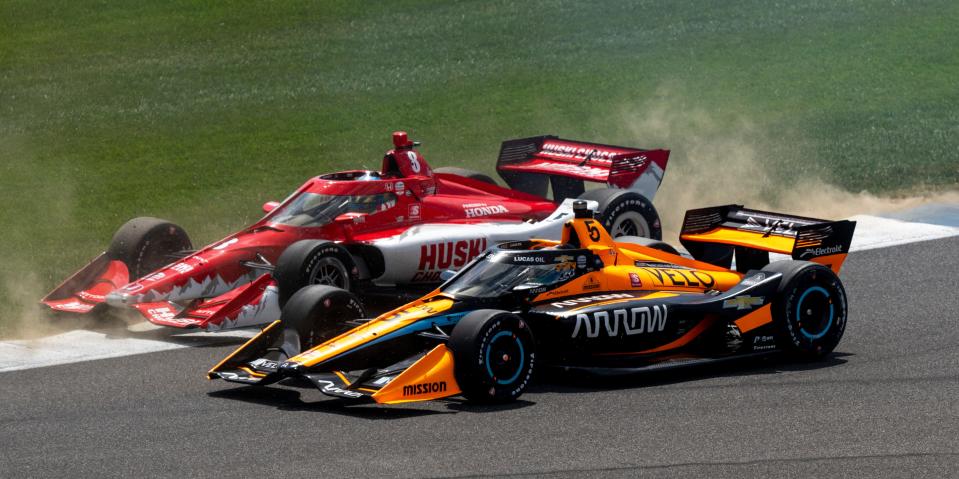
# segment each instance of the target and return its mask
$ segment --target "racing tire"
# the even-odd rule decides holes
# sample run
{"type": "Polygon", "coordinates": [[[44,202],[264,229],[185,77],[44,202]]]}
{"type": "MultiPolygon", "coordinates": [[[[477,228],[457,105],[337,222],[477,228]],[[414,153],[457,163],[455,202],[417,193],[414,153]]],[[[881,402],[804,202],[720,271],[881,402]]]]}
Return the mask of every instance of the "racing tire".
{"type": "Polygon", "coordinates": [[[681,254],[673,246],[663,241],[653,239],[644,237],[632,236],[623,236],[615,238],[617,242],[621,242],[640,245],[661,251],[676,255],[681,254]]]}
{"type": "Polygon", "coordinates": [[[347,251],[335,243],[324,240],[302,240],[294,243],[285,249],[278,259],[273,275],[276,280],[279,294],[279,303],[281,307],[299,290],[306,286],[317,284],[331,286],[345,290],[350,291],[353,284],[354,266],[351,257],[347,251]]]}
{"type": "Polygon", "coordinates": [[[828,267],[812,262],[790,260],[771,263],[762,270],[783,275],[772,303],[772,314],[777,346],[795,359],[806,360],[820,359],[831,352],[838,344],[845,329],[847,317],[847,297],[843,286],[837,275],[828,267]]]}
{"type": "Polygon", "coordinates": [[[310,285],[299,290],[291,296],[282,310],[280,319],[283,329],[280,346],[285,354],[290,357],[312,348],[350,329],[349,321],[366,317],[366,312],[358,298],[348,291],[338,288],[325,285],[310,285]]]}
{"type": "Polygon", "coordinates": [[[483,182],[496,186],[497,184],[493,178],[483,173],[468,169],[456,167],[442,167],[432,170],[436,173],[452,174],[483,182]]]}
{"type": "Polygon", "coordinates": [[[482,403],[503,403],[515,400],[524,392],[533,374],[535,363],[535,344],[532,332],[526,322],[517,315],[499,310],[476,310],[463,317],[453,329],[449,343],[454,359],[454,375],[464,397],[473,402],[482,403]]]}
{"type": "Polygon", "coordinates": [[[663,239],[660,218],[652,202],[642,195],[634,191],[609,188],[600,188],[584,192],[577,198],[598,202],[599,206],[595,218],[600,221],[611,237],[628,236],[640,236],[659,240],[663,239]]]}
{"type": "Polygon", "coordinates": [[[171,222],[161,219],[150,217],[137,217],[128,221],[117,230],[106,253],[109,258],[123,262],[128,268],[130,282],[142,277],[173,262],[174,258],[169,255],[179,252],[192,249],[192,242],[183,228],[171,222]]]}

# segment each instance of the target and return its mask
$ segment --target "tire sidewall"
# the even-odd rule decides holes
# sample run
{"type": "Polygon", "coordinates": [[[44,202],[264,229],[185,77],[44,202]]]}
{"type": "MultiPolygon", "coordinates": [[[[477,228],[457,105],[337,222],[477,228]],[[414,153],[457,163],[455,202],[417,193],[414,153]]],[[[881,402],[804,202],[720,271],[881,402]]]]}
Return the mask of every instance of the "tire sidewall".
{"type": "Polygon", "coordinates": [[[192,243],[184,229],[173,223],[161,219],[146,217],[141,217],[132,219],[119,228],[112,239],[108,254],[112,259],[121,261],[127,266],[130,282],[161,268],[174,260],[167,255],[181,251],[192,249],[192,243]]]}
{"type": "Polygon", "coordinates": [[[613,227],[617,220],[624,214],[631,211],[638,213],[646,223],[650,239],[662,240],[662,230],[659,215],[651,201],[635,191],[625,190],[605,189],[607,190],[595,190],[587,192],[580,198],[599,202],[599,209],[597,218],[607,230],[611,236],[614,234],[613,227]]]}
{"type": "Polygon", "coordinates": [[[186,249],[190,247],[182,248],[170,245],[176,244],[175,228],[173,225],[161,229],[155,237],[147,237],[143,243],[138,248],[136,260],[136,273],[139,278],[166,265],[174,261],[166,255],[172,253],[186,249]]]}
{"type": "Polygon", "coordinates": [[[349,271],[339,256],[339,249],[334,245],[328,246],[324,245],[308,257],[307,261],[304,265],[303,273],[306,284],[303,285],[324,284],[311,282],[317,278],[316,277],[320,268],[326,265],[333,266],[339,270],[343,278],[343,284],[339,285],[329,285],[350,291],[352,284],[349,271]]]}
{"type": "Polygon", "coordinates": [[[323,259],[331,259],[339,263],[339,267],[344,274],[345,285],[339,285],[343,289],[350,290],[353,285],[353,269],[348,253],[335,243],[323,240],[303,240],[292,244],[281,254],[274,271],[274,277],[277,281],[279,292],[279,300],[281,307],[299,290],[310,285],[311,278],[315,277],[315,271],[320,267],[331,262],[323,259]]]}
{"type": "Polygon", "coordinates": [[[820,265],[810,265],[801,269],[791,278],[783,278],[786,283],[780,289],[780,294],[777,300],[776,311],[779,346],[786,351],[809,357],[820,357],[832,351],[838,344],[844,332],[847,319],[847,298],[843,287],[838,277],[827,268],[820,265]],[[800,301],[809,290],[816,287],[823,288],[833,302],[834,309],[833,320],[823,336],[813,339],[804,335],[800,330],[797,308],[801,306],[800,301]]]}
{"type": "Polygon", "coordinates": [[[535,343],[528,324],[521,318],[511,313],[487,310],[473,313],[478,317],[470,318],[475,324],[465,324],[467,331],[454,329],[454,338],[451,342],[454,355],[454,370],[457,381],[467,398],[479,402],[499,403],[515,400],[524,392],[532,377],[535,367],[535,343]],[[514,380],[504,384],[491,377],[487,362],[493,350],[492,344],[502,332],[514,334],[523,351],[522,362],[514,380]]]}
{"type": "Polygon", "coordinates": [[[295,293],[284,307],[281,316],[284,331],[291,330],[297,334],[299,342],[299,352],[307,350],[349,329],[344,322],[365,317],[365,310],[356,296],[349,292],[338,288],[322,285],[313,285],[301,289],[295,293]]]}

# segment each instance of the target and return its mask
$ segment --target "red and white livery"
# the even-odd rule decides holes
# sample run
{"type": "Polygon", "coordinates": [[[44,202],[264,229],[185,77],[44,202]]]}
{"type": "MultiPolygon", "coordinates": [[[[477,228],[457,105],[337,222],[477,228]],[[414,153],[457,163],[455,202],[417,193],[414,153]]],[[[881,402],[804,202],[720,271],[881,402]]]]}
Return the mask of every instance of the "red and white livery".
{"type": "Polygon", "coordinates": [[[355,170],[326,174],[310,179],[284,201],[264,203],[265,216],[251,226],[199,250],[193,250],[188,235],[176,224],[153,218],[134,218],[119,229],[108,249],[41,300],[51,309],[69,313],[86,313],[109,306],[132,308],[157,325],[215,330],[265,324],[278,318],[282,303],[297,289],[308,284],[331,284],[363,294],[384,291],[419,291],[439,284],[442,271],[461,268],[497,242],[538,238],[559,238],[563,224],[572,216],[571,199],[586,199],[609,230],[617,234],[662,237],[658,216],[650,201],[659,186],[668,158],[668,150],[644,150],[564,140],[545,136],[504,142],[496,169],[511,188],[500,187],[487,175],[458,168],[432,169],[404,132],[396,132],[379,171],[355,170]],[[606,184],[587,191],[584,181],[606,184]],[[552,198],[546,198],[547,187],[552,187],[552,198]]]}

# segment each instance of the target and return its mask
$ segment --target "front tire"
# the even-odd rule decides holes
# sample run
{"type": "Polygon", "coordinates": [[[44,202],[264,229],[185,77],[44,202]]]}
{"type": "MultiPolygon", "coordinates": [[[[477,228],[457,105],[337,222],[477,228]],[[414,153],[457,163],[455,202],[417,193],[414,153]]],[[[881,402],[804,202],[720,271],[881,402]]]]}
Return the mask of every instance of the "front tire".
{"type": "Polygon", "coordinates": [[[777,345],[793,357],[804,360],[815,360],[823,357],[835,349],[843,335],[847,318],[847,297],[842,283],[832,270],[820,264],[803,261],[782,261],[767,265],[763,270],[783,274],[773,303],[772,310],[777,345]]]}
{"type": "Polygon", "coordinates": [[[172,262],[171,254],[192,249],[192,242],[183,228],[171,222],[161,219],[149,217],[138,217],[130,220],[120,227],[113,237],[107,252],[109,258],[123,262],[128,268],[130,282],[146,275],[172,262]]]}
{"type": "Polygon", "coordinates": [[[279,292],[279,305],[284,305],[297,291],[306,286],[317,284],[331,286],[349,291],[353,285],[353,267],[352,260],[348,252],[333,242],[321,240],[303,240],[292,244],[278,258],[274,274],[279,292]]]}
{"type": "Polygon", "coordinates": [[[642,195],[634,191],[608,188],[602,188],[588,191],[579,196],[579,199],[595,201],[600,204],[595,218],[600,221],[612,237],[629,236],[637,236],[646,237],[658,240],[662,239],[662,232],[660,219],[658,213],[652,203],[642,195]]]}
{"type": "Polygon", "coordinates": [[[502,403],[515,400],[524,392],[533,374],[535,358],[535,343],[528,324],[517,315],[499,310],[477,310],[468,314],[457,323],[452,332],[449,345],[454,357],[454,375],[463,394],[470,401],[482,403],[502,403]]]}
{"type": "Polygon", "coordinates": [[[312,348],[350,329],[349,321],[366,317],[365,310],[357,297],[348,291],[325,285],[313,285],[302,288],[293,295],[282,309],[281,322],[283,329],[280,347],[285,354],[290,357],[312,348]]]}

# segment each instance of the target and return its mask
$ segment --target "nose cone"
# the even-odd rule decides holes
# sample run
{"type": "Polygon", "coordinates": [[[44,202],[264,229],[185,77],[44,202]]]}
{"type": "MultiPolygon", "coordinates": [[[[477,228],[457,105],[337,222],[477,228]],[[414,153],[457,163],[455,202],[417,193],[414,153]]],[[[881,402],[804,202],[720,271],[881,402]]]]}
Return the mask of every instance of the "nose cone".
{"type": "Polygon", "coordinates": [[[136,302],[131,294],[120,291],[109,292],[105,297],[105,300],[108,305],[115,307],[125,307],[131,304],[136,302]]]}
{"type": "Polygon", "coordinates": [[[277,372],[284,377],[289,377],[298,375],[304,372],[305,369],[303,365],[294,362],[286,361],[279,365],[277,372]]]}

